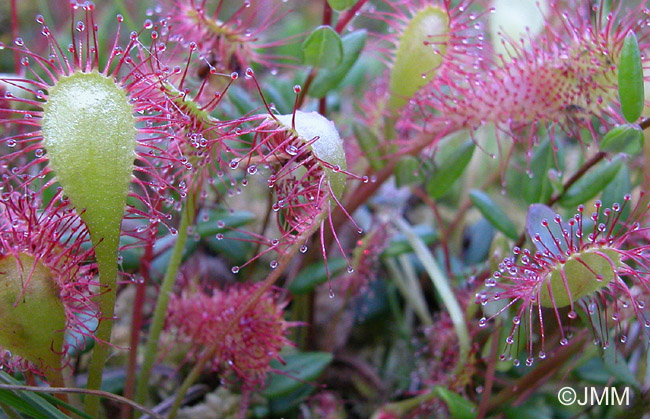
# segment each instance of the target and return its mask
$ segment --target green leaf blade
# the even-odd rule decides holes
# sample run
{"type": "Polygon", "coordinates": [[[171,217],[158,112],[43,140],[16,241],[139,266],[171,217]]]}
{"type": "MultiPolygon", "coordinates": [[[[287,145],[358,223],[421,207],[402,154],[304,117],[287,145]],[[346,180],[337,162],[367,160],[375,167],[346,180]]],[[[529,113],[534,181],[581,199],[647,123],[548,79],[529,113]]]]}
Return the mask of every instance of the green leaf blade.
{"type": "Polygon", "coordinates": [[[341,64],[343,56],[343,45],[340,36],[329,26],[323,25],[315,29],[302,44],[303,63],[309,65],[320,68],[333,69],[341,64]]]}
{"type": "Polygon", "coordinates": [[[341,83],[352,67],[357,61],[365,45],[368,33],[364,30],[359,30],[345,35],[342,39],[343,56],[340,64],[334,68],[330,69],[323,69],[318,73],[313,82],[309,92],[310,95],[317,98],[322,98],[330,91],[337,88],[341,83]]]}
{"type": "Polygon", "coordinates": [[[559,204],[566,208],[574,208],[578,205],[583,204],[595,196],[606,187],[617,174],[623,164],[623,159],[619,156],[610,161],[602,164],[584,176],[570,187],[559,201],[559,204]]]}
{"type": "Polygon", "coordinates": [[[635,122],[641,116],[644,105],[644,90],[643,69],[641,55],[637,39],[633,31],[629,31],[624,40],[621,52],[618,75],[618,88],[621,104],[621,108],[623,115],[628,122],[635,122]]]}
{"type": "Polygon", "coordinates": [[[426,188],[429,195],[434,198],[439,198],[445,194],[453,185],[455,181],[461,177],[472,158],[476,145],[473,140],[468,140],[459,146],[448,159],[445,159],[427,183],[426,188]]]}
{"type": "Polygon", "coordinates": [[[489,197],[489,195],[482,191],[474,189],[470,193],[470,198],[473,204],[490,223],[498,230],[505,234],[509,238],[513,240],[517,240],[518,236],[517,228],[500,206],[489,197]]]}

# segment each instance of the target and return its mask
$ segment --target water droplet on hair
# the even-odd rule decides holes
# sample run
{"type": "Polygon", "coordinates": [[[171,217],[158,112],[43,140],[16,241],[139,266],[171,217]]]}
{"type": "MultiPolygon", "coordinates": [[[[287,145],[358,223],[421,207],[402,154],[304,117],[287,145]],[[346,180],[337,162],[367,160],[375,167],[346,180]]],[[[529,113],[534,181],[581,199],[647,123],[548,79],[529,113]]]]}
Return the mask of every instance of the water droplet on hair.
{"type": "Polygon", "coordinates": [[[300,250],[300,252],[304,254],[305,253],[307,252],[308,248],[306,245],[302,245],[299,250],[300,250]]]}
{"type": "Polygon", "coordinates": [[[485,327],[487,324],[487,319],[484,317],[482,317],[479,321],[479,327],[485,327]]]}
{"type": "Polygon", "coordinates": [[[236,159],[234,159],[230,161],[229,165],[232,170],[237,169],[239,165],[239,161],[236,159]]]}
{"type": "Polygon", "coordinates": [[[559,343],[560,343],[561,346],[566,346],[568,343],[568,339],[564,338],[562,338],[559,343]]]}
{"type": "Polygon", "coordinates": [[[273,269],[277,268],[278,264],[279,263],[275,260],[274,260],[270,262],[270,267],[273,269]]]}
{"type": "Polygon", "coordinates": [[[290,155],[293,156],[294,156],[297,154],[298,150],[298,148],[293,145],[290,144],[285,147],[285,152],[290,155]]]}
{"type": "Polygon", "coordinates": [[[571,319],[576,319],[577,317],[577,313],[575,311],[571,311],[568,313],[568,317],[571,319]]]}
{"type": "Polygon", "coordinates": [[[253,165],[250,165],[247,169],[247,173],[251,175],[255,175],[257,172],[257,166],[253,165]]]}
{"type": "Polygon", "coordinates": [[[239,266],[233,266],[231,269],[231,270],[233,274],[237,274],[238,273],[240,269],[239,266]]]}
{"type": "Polygon", "coordinates": [[[335,294],[332,288],[330,288],[329,291],[329,296],[330,298],[334,298],[335,296],[335,294]]]}
{"type": "Polygon", "coordinates": [[[348,266],[347,268],[347,272],[350,274],[354,273],[355,271],[353,267],[352,266],[348,266]]]}
{"type": "Polygon", "coordinates": [[[222,233],[218,233],[217,235],[216,233],[216,239],[218,240],[222,240],[224,239],[224,235],[222,233]]]}

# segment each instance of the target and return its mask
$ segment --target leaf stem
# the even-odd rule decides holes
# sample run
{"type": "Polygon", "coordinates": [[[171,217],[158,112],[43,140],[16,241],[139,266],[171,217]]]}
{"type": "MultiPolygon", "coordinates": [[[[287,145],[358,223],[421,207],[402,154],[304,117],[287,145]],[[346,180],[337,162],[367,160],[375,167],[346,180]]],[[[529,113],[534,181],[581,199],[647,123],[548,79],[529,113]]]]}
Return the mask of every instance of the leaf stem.
{"type": "MultiPolygon", "coordinates": [[[[118,257],[116,250],[119,242],[119,227],[116,234],[103,234],[104,239],[97,244],[95,251],[99,275],[99,280],[102,292],[99,297],[99,310],[101,318],[95,334],[97,343],[93,349],[91,361],[89,366],[87,388],[91,390],[99,390],[101,387],[103,372],[110,349],[110,343],[117,291],[118,257]]],[[[93,396],[91,392],[85,399],[85,411],[91,416],[96,417],[99,410],[99,397],[93,396]]]]}
{"type": "Polygon", "coordinates": [[[172,292],[184,252],[188,236],[188,228],[193,222],[195,211],[194,205],[195,196],[190,192],[181,213],[181,221],[178,231],[178,235],[172,253],[169,264],[161,285],[145,348],[144,359],[138,379],[135,399],[137,403],[144,404],[147,398],[147,386],[155,359],[157,353],[159,338],[163,328],[169,299],[172,292]]]}

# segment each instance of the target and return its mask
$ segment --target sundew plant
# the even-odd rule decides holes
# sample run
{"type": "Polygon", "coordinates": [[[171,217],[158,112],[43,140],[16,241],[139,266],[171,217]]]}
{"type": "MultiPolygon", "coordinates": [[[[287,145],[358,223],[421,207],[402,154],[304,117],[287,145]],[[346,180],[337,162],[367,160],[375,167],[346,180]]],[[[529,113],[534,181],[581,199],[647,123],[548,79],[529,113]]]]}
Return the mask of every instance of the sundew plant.
{"type": "Polygon", "coordinates": [[[643,0],[149,0],[138,1],[6,0],[0,6],[0,416],[11,418],[474,418],[642,418],[650,414],[650,88],[650,6],[643,0]]]}

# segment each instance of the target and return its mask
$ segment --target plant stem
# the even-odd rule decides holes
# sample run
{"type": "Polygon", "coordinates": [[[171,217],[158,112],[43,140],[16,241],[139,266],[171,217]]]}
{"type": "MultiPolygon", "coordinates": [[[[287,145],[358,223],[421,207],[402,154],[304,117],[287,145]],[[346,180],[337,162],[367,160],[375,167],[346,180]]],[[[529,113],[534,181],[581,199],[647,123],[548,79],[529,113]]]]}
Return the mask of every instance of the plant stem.
{"type": "MultiPolygon", "coordinates": [[[[134,304],[131,325],[130,346],[129,357],[127,363],[127,375],[124,387],[123,395],[129,399],[133,399],[135,388],[135,380],[137,372],[137,355],[143,321],[143,308],[146,297],[146,292],[147,286],[150,282],[150,266],[153,259],[153,249],[155,242],[155,233],[152,229],[150,238],[147,243],[140,271],[143,279],[136,284],[136,294],[134,300],[134,304]]],[[[121,412],[121,418],[126,419],[131,418],[131,406],[127,404],[123,404],[121,412]]]]}
{"type": "MultiPolygon", "coordinates": [[[[109,352],[117,289],[118,264],[116,251],[119,241],[119,227],[116,234],[99,234],[105,238],[96,245],[95,252],[99,275],[99,280],[102,291],[99,297],[99,310],[101,318],[95,334],[97,343],[94,347],[88,373],[87,389],[92,390],[100,390],[103,372],[109,352]]],[[[99,409],[99,398],[89,394],[85,399],[85,411],[91,416],[97,416],[99,409]]]]}
{"type": "Polygon", "coordinates": [[[189,193],[181,214],[181,222],[178,229],[177,238],[172,253],[169,264],[161,285],[145,348],[145,352],[144,359],[138,379],[135,399],[137,403],[144,404],[147,398],[147,386],[155,359],[157,353],[159,338],[163,328],[170,295],[173,289],[186,245],[188,234],[187,229],[193,222],[195,212],[194,205],[195,198],[194,193],[189,193]]]}
{"type": "Polygon", "coordinates": [[[361,8],[368,0],[358,0],[356,4],[351,7],[338,21],[335,29],[337,33],[341,33],[342,31],[347,25],[357,14],[357,13],[361,8]]]}
{"type": "Polygon", "coordinates": [[[416,255],[423,265],[441,299],[447,310],[453,323],[458,339],[460,351],[457,369],[463,366],[470,351],[471,343],[463,312],[449,284],[448,279],[439,267],[433,256],[423,241],[417,235],[408,223],[402,218],[398,216],[393,219],[395,226],[402,232],[413,249],[416,255]]]}

